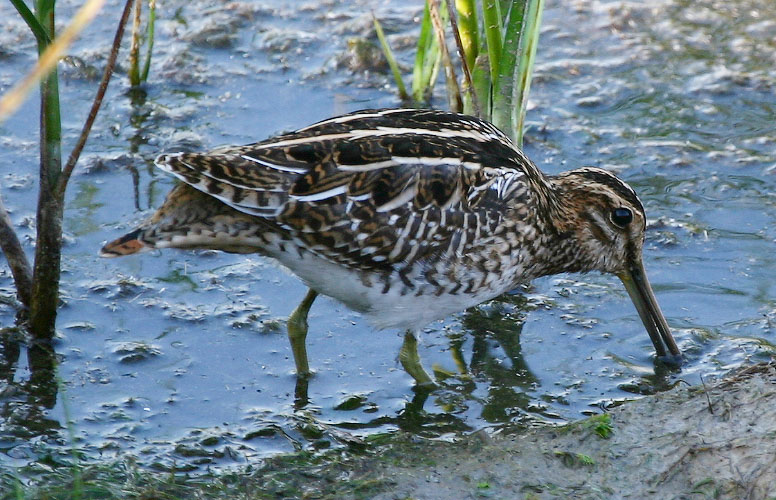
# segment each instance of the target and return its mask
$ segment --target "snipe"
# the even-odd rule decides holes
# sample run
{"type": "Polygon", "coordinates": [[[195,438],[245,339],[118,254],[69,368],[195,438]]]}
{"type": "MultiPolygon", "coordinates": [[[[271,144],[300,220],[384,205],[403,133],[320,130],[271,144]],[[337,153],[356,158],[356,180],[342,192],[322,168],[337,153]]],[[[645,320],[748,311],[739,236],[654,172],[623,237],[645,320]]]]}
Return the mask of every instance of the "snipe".
{"type": "Polygon", "coordinates": [[[387,109],[361,111],[326,120],[294,132],[246,146],[221,148],[207,153],[161,154],[155,165],[184,181],[171,191],[162,207],[140,227],[102,247],[102,256],[121,256],[152,248],[205,248],[241,253],[257,252],[277,259],[310,287],[308,294],[289,319],[289,333],[298,375],[310,374],[306,351],[307,314],[318,292],[327,295],[364,314],[378,328],[400,328],[407,331],[400,355],[403,366],[419,384],[432,382],[418,361],[415,333],[424,325],[500,295],[533,278],[563,272],[601,271],[615,274],[623,281],[649,334],[659,358],[671,365],[681,365],[681,355],[652,291],[642,263],[645,211],[634,190],[606,170],[586,167],[547,177],[502,133],[491,124],[469,116],[431,110],[387,109]]]}

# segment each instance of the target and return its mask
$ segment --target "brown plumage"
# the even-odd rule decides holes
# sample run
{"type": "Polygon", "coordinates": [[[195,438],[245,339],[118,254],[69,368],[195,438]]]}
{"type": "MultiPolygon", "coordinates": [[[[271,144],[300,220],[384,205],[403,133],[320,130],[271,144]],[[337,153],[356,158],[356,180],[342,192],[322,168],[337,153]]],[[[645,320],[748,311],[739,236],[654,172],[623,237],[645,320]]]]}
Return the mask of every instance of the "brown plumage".
{"type": "Polygon", "coordinates": [[[469,116],[429,110],[388,109],[363,111],[333,118],[291,133],[246,146],[223,148],[206,153],[179,153],[159,156],[157,166],[182,180],[155,215],[135,231],[104,246],[104,256],[126,255],[148,248],[211,248],[240,253],[259,252],[279,260],[314,290],[326,294],[365,314],[377,327],[415,330],[432,321],[499,295],[535,277],[567,271],[601,271],[617,274],[625,283],[660,356],[676,365],[682,359],[647,281],[641,261],[645,224],[644,209],[633,189],[610,173],[596,168],[582,168],[556,176],[546,176],[493,125],[469,116]]]}

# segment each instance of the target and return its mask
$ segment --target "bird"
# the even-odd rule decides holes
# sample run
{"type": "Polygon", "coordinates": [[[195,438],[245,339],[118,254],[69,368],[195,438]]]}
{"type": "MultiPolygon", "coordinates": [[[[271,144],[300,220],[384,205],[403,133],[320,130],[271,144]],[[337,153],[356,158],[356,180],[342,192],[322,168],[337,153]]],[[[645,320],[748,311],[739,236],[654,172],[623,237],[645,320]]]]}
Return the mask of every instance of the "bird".
{"type": "Polygon", "coordinates": [[[135,229],[103,246],[101,256],[117,257],[160,248],[213,249],[242,254],[258,253],[275,259],[303,281],[310,289],[288,319],[288,333],[298,378],[311,375],[306,348],[309,310],[319,293],[331,297],[363,315],[377,330],[398,329],[405,332],[398,360],[419,386],[435,383],[422,367],[417,351],[417,335],[425,325],[494,298],[536,278],[559,273],[600,271],[620,277],[653,343],[657,358],[670,367],[681,367],[682,356],[649,283],[643,263],[646,216],[642,202],[632,188],[609,171],[594,167],[582,167],[555,175],[544,174],[503,132],[487,121],[463,114],[427,109],[388,108],[362,110],[324,120],[298,130],[247,145],[221,147],[208,152],[177,152],[158,155],[154,165],[180,180],[154,214],[135,229]]]}

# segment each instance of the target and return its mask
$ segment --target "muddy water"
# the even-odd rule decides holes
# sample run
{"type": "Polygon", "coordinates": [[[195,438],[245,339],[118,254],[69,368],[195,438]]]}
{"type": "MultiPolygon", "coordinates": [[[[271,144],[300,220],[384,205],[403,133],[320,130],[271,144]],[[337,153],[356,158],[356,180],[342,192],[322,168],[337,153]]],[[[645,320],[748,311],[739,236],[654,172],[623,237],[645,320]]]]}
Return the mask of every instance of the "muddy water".
{"type": "MultiPolygon", "coordinates": [[[[311,311],[308,347],[315,376],[301,399],[282,322],[306,291],[297,280],[268,260],[208,252],[164,252],[114,260],[97,258],[99,247],[148,215],[174,183],[150,165],[160,151],[208,149],[226,143],[247,143],[348,110],[399,105],[385,70],[353,55],[351,39],[371,35],[371,9],[384,21],[405,65],[412,65],[407,36],[414,35],[419,7],[413,3],[337,2],[166,2],[160,16],[150,81],[142,92],[129,92],[124,74],[117,75],[70,188],[58,343],[60,384],[55,405],[34,406],[23,385],[30,375],[24,355],[5,371],[0,400],[0,464],[19,467],[46,456],[65,459],[75,447],[94,459],[133,456],[145,466],[184,469],[249,463],[259,457],[299,449],[320,449],[399,429],[435,438],[482,428],[518,431],[521,426],[569,420],[682,381],[698,385],[702,376],[773,356],[776,313],[776,8],[770,0],[674,2],[552,2],[546,11],[531,102],[525,151],[548,173],[594,164],[617,172],[638,189],[650,217],[645,262],[659,299],[688,362],[681,373],[655,372],[651,344],[620,282],[606,275],[566,275],[542,279],[507,296],[426,327],[420,355],[442,382],[433,394],[417,394],[395,358],[402,340],[397,332],[376,332],[357,315],[330,299],[320,298],[311,311]]],[[[0,128],[0,182],[3,198],[30,254],[33,250],[37,108],[33,98],[0,128]]],[[[117,14],[115,1],[74,47],[69,61],[61,65],[66,143],[72,144],[92,96],[117,14]]],[[[6,3],[0,7],[0,90],[5,91],[33,62],[33,41],[6,3]]],[[[6,298],[0,304],[0,326],[13,326],[15,310],[6,298]]],[[[0,265],[0,295],[12,297],[10,272],[0,265]]],[[[72,4],[61,1],[60,20],[72,13],[72,4]]]]}

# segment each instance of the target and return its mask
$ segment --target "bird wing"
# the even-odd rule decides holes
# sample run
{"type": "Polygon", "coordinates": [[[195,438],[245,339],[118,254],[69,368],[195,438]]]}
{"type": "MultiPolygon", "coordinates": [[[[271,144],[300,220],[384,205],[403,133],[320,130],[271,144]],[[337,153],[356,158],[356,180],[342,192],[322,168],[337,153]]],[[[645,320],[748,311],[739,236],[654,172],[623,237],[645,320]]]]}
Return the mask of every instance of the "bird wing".
{"type": "Polygon", "coordinates": [[[224,148],[203,154],[185,153],[161,155],[155,164],[192,186],[245,213],[274,220],[309,249],[341,263],[376,266],[438,252],[465,246],[464,227],[478,231],[496,230],[510,200],[530,194],[530,178],[542,176],[535,167],[495,126],[472,117],[429,110],[389,110],[362,111],[326,120],[301,130],[245,146],[224,148]]]}

